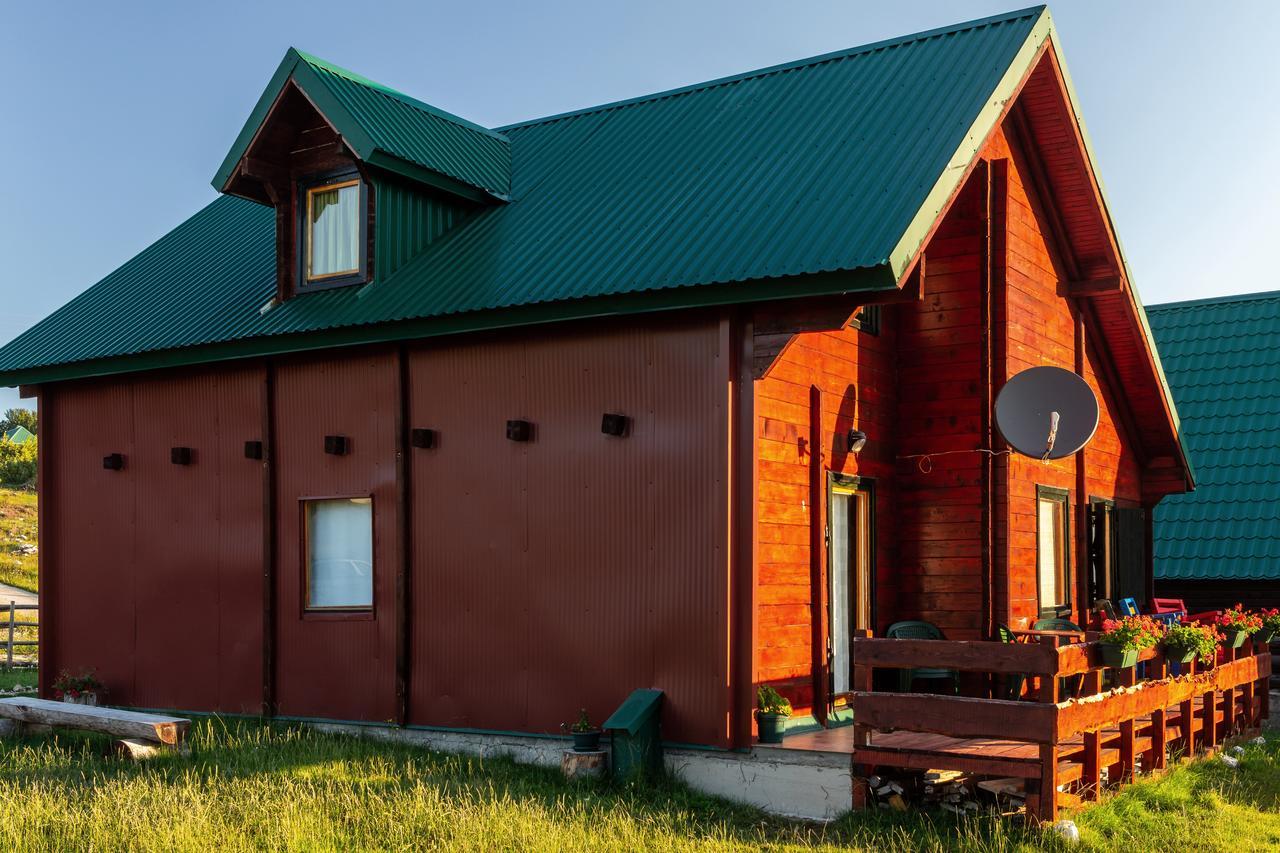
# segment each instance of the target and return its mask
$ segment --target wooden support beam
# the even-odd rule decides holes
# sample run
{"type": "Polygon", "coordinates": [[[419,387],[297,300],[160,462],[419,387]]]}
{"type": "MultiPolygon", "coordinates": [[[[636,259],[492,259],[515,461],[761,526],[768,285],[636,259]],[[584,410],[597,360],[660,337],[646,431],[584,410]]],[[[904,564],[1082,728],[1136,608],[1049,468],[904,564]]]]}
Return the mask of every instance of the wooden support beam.
{"type": "MultiPolygon", "coordinates": [[[[1127,782],[1132,780],[1135,772],[1135,720],[1132,716],[1119,723],[1120,741],[1119,745],[1120,753],[1120,776],[1118,782],[1127,782]]],[[[1136,667],[1131,667],[1118,671],[1118,680],[1121,687],[1133,687],[1136,682],[1136,667]]]]}
{"type": "Polygon", "coordinates": [[[1074,298],[1088,298],[1101,295],[1122,293],[1123,289],[1123,280],[1119,275],[1106,277],[1072,281],[1066,283],[1066,296],[1074,298]]]}
{"type": "Polygon", "coordinates": [[[1182,741],[1182,748],[1185,755],[1189,757],[1194,755],[1196,746],[1194,711],[1194,700],[1189,698],[1179,704],[1179,728],[1182,741]]]}

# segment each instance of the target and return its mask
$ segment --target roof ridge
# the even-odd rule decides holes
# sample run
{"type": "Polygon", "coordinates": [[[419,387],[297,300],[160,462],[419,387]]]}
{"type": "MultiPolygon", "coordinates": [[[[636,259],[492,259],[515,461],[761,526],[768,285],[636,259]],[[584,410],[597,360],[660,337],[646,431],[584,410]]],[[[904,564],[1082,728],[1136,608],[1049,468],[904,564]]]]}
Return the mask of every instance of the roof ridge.
{"type": "Polygon", "coordinates": [[[658,100],[757,78],[902,46],[936,37],[1029,18],[1045,13],[1048,5],[1042,4],[1017,10],[838,50],[801,59],[795,60],[647,94],[498,126],[495,131],[504,133],[509,130],[554,122],[564,119],[658,100]]]}
{"type": "Polygon", "coordinates": [[[399,90],[373,80],[348,69],[296,48],[291,48],[303,61],[319,69],[343,78],[350,82],[370,88],[382,95],[398,100],[406,105],[462,127],[493,137],[505,143],[509,142],[508,138],[501,132],[476,123],[420,100],[399,90]]]}
{"type": "Polygon", "coordinates": [[[1160,312],[1171,311],[1190,307],[1248,301],[1261,301],[1280,298],[1280,290],[1272,290],[1228,295],[1154,304],[1145,306],[1148,312],[1160,312]]]}

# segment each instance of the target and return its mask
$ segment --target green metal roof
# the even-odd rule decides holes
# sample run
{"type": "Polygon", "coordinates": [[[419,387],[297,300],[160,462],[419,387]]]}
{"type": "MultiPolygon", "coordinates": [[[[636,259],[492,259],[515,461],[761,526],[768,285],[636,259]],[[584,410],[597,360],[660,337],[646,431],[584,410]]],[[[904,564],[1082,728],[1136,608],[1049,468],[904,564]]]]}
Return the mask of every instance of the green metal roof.
{"type": "Polygon", "coordinates": [[[1156,578],[1186,580],[1280,580],[1280,346],[1280,293],[1275,292],[1147,306],[1147,313],[1182,421],[1183,441],[1197,468],[1196,492],[1165,497],[1156,507],[1154,526],[1154,556],[1156,578]]]}
{"type": "Polygon", "coordinates": [[[460,190],[454,181],[494,198],[505,199],[510,187],[510,144],[502,134],[467,121],[291,47],[212,181],[216,190],[225,191],[227,182],[286,83],[291,79],[320,110],[361,160],[452,191],[460,190]]]}
{"type": "MultiPolygon", "coordinates": [[[[274,291],[274,221],[271,209],[237,198],[221,198],[0,351],[0,382],[16,384],[261,354],[572,318],[895,287],[1053,28],[1048,10],[1038,7],[621,102],[498,129],[511,154],[509,201],[474,212],[388,275],[365,286],[304,294],[265,309],[274,291]]],[[[421,113],[408,98],[291,51],[218,176],[224,181],[285,79],[302,76],[307,93],[331,91],[321,111],[368,132],[372,149],[402,143],[374,128],[374,107],[421,113]]],[[[416,156],[403,144],[396,159],[416,156]]]]}
{"type": "Polygon", "coordinates": [[[17,425],[12,427],[3,433],[3,438],[6,440],[16,444],[24,444],[35,438],[35,435],[21,425],[17,425]]]}

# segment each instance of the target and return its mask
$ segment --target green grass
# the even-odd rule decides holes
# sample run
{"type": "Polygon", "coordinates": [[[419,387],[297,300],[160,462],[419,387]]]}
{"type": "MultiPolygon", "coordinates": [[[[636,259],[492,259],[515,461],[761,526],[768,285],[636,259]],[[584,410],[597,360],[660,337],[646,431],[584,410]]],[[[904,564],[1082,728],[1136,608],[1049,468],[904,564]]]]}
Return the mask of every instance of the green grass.
{"type": "Polygon", "coordinates": [[[0,666],[0,690],[11,690],[16,687],[30,688],[31,693],[35,691],[37,683],[37,671],[32,668],[25,668],[6,671],[0,666]]]}
{"type": "Polygon", "coordinates": [[[37,500],[35,491],[0,487],[0,582],[36,592],[38,588],[37,558],[35,554],[23,555],[18,552],[24,546],[37,544],[37,500]]]}
{"type": "MultiPolygon", "coordinates": [[[[201,718],[192,728],[193,755],[134,764],[102,756],[106,738],[67,733],[0,744],[0,846],[17,849],[310,850],[422,848],[576,850],[582,849],[753,850],[766,849],[947,850],[1013,850],[1070,849],[1053,837],[986,817],[958,821],[940,815],[870,813],[852,815],[827,827],[789,822],[693,793],[672,782],[645,789],[566,783],[553,771],[316,733],[303,728],[201,718]]],[[[1251,748],[1239,772],[1212,761],[1180,767],[1159,781],[1144,783],[1077,815],[1088,850],[1272,850],[1280,838],[1276,799],[1280,788],[1280,740],[1251,748]]]]}

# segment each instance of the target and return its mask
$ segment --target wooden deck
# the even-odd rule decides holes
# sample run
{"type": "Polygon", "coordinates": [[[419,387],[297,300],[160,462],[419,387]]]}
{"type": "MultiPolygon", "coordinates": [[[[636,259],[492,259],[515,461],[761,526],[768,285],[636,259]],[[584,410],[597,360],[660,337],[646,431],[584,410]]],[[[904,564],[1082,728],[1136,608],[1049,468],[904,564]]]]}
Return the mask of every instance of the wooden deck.
{"type": "MultiPolygon", "coordinates": [[[[1146,679],[1139,680],[1135,668],[1113,671],[1110,689],[1103,689],[1105,670],[1095,644],[1055,645],[858,639],[854,643],[855,686],[852,727],[788,738],[787,747],[805,749],[806,738],[829,749],[839,743],[851,754],[856,776],[869,777],[879,767],[952,770],[981,775],[1019,777],[1028,780],[1028,820],[1055,820],[1061,790],[1086,799],[1096,797],[1101,785],[1128,782],[1136,773],[1163,770],[1170,749],[1187,754],[1214,750],[1228,737],[1254,731],[1269,713],[1267,683],[1272,666],[1267,648],[1228,651],[1216,666],[1173,677],[1157,650],[1144,652],[1146,679]],[[1029,688],[1016,700],[986,697],[872,692],[872,668],[941,667],[987,674],[994,688],[1002,676],[1016,675],[1026,679],[1029,688]],[[1059,696],[1065,678],[1079,677],[1079,696],[1059,696]]],[[[855,807],[866,804],[866,788],[855,788],[855,807]]]]}

